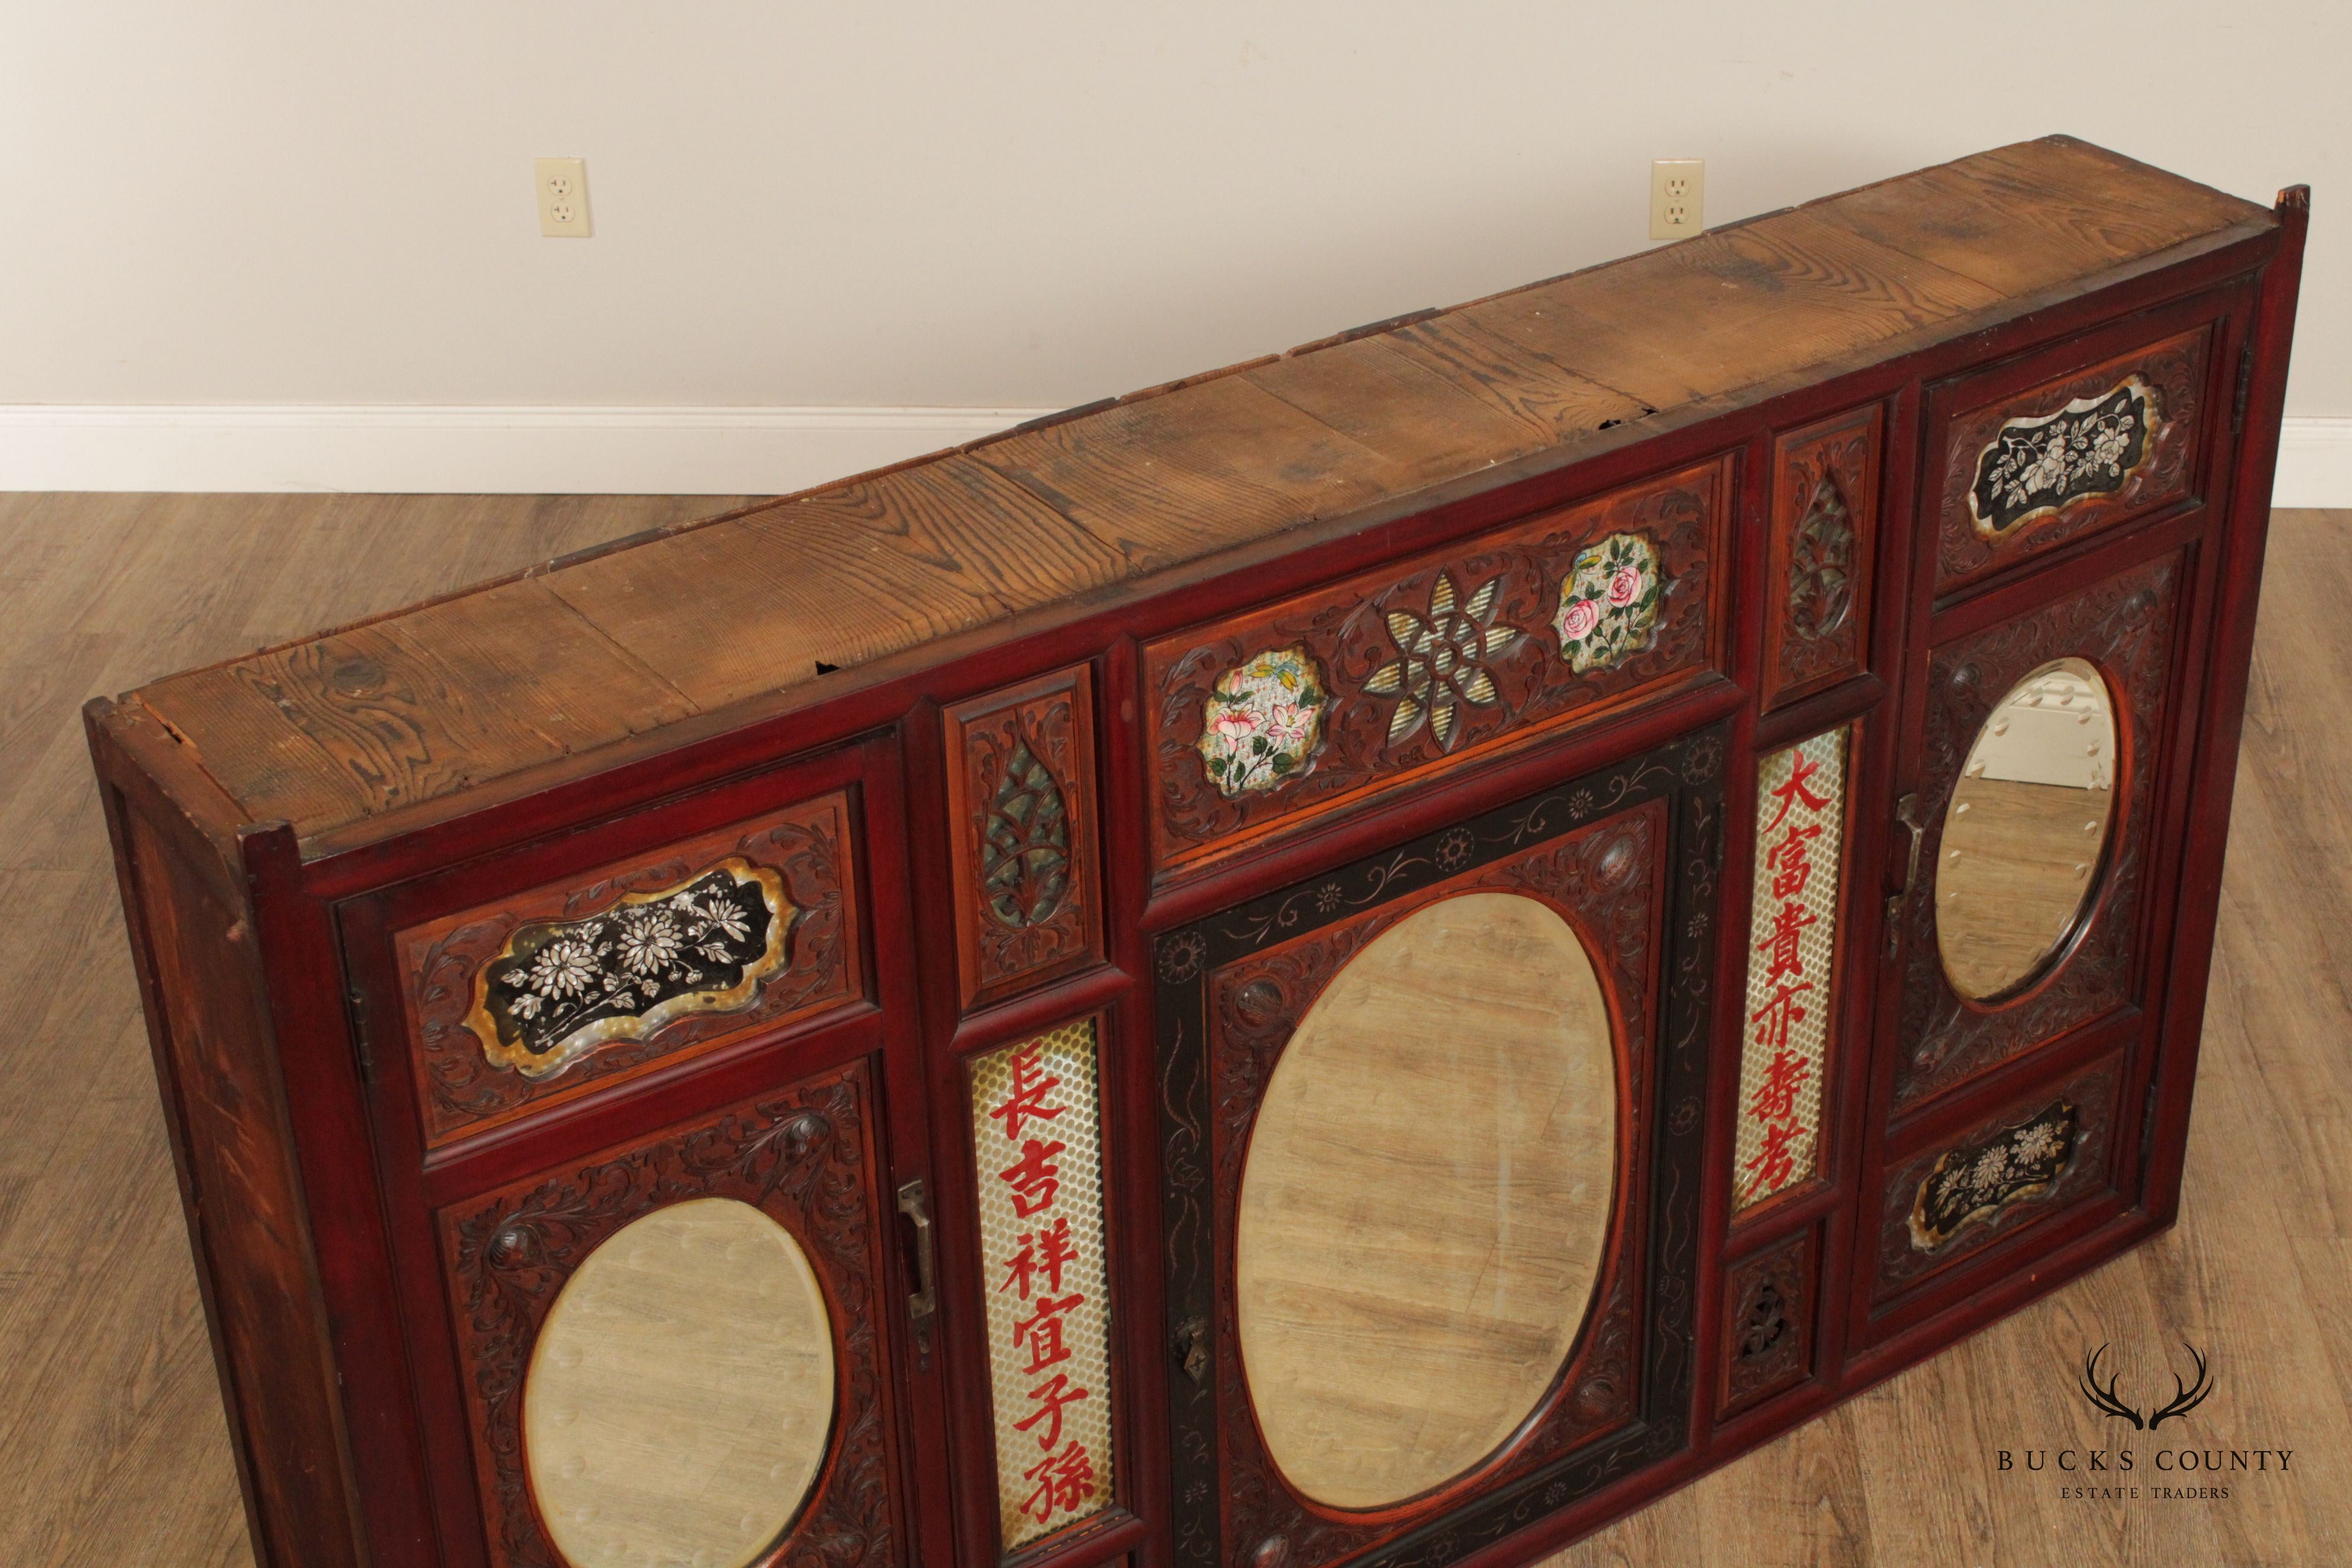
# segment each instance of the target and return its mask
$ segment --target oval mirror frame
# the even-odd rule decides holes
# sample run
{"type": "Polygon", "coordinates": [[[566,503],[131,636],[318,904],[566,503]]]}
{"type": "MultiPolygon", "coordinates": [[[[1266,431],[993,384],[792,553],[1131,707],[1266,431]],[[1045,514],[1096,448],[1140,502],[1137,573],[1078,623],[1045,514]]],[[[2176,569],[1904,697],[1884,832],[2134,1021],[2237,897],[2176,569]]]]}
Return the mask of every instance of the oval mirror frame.
{"type": "Polygon", "coordinates": [[[2056,973],[2092,921],[2106,882],[2109,858],[2121,829],[2126,767],[2114,686],[2092,660],[2072,656],[2042,663],[2019,679],[1991,708],[1974,736],[1947,806],[1938,845],[1933,921],[1943,977],[1956,996],[1970,1006],[1989,1010],[2017,1003],[2056,973]]]}
{"type": "Polygon", "coordinates": [[[592,1250],[563,1284],[541,1327],[521,1389],[524,1468],[551,1543],[569,1568],[617,1568],[649,1561],[708,1563],[713,1568],[747,1568],[770,1554],[808,1500],[830,1448],[837,1372],[832,1322],[817,1277],[795,1237],[763,1211],[736,1199],[702,1196],[658,1208],[622,1227],[592,1250]]]}
{"type": "Polygon", "coordinates": [[[1591,1317],[1617,1222],[1622,1064],[1617,1010],[1582,936],[1551,904],[1522,893],[1478,890],[1427,903],[1396,921],[1341,966],[1307,1009],[1269,1077],[1244,1160],[1236,1217],[1234,1277],[1243,1378],[1269,1460],[1299,1496],[1333,1512],[1391,1510],[1454,1484],[1504,1457],[1556,1395],[1591,1317]]]}

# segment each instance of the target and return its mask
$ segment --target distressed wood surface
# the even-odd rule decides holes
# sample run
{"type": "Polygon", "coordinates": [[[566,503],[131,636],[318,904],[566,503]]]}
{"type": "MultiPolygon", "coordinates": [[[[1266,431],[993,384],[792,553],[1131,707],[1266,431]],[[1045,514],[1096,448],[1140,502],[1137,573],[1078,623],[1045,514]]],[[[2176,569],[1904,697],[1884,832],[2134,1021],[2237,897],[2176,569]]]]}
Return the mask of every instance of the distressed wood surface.
{"type": "MultiPolygon", "coordinates": [[[[2352,1001],[2333,980],[2352,959],[2352,734],[2339,696],[2352,671],[2352,513],[2281,512],[2273,527],[2180,1228],[1551,1560],[1576,1568],[1738,1561],[1760,1564],[2322,1563],[2352,1558],[2352,1500],[2326,1468],[2352,1440],[2352,1166],[2342,1154],[2352,1131],[2352,1001]],[[2229,1500],[2113,1506],[2062,1498],[2053,1474],[1998,1471],[1996,1451],[2131,1441],[2146,1467],[2151,1441],[2091,1412],[2071,1385],[2084,1352],[2106,1340],[2135,1355],[2133,1376],[2169,1390],[2153,1358],[2184,1337],[2211,1356],[2217,1391],[2183,1428],[2183,1445],[2295,1449],[2289,1476],[2232,1477],[2229,1500]]],[[[156,668],[198,663],[312,626],[344,621],[717,504],[702,499],[17,496],[0,499],[0,883],[17,919],[0,953],[0,995],[22,1026],[0,1062],[0,1562],[47,1568],[248,1568],[239,1502],[76,706],[156,668]]]]}
{"type": "Polygon", "coordinates": [[[453,602],[149,686],[142,695],[252,818],[287,817],[305,839],[481,788],[736,702],[782,711],[823,700],[820,668],[853,667],[1317,522],[1331,526],[1506,462],[1596,442],[1603,430],[1754,395],[1801,372],[1818,378],[1969,332],[2168,247],[2214,235],[2255,235],[2276,222],[2267,211],[2063,137],[1985,153],[1453,310],[1212,373],[684,532],[666,510],[651,540],[453,602]]]}

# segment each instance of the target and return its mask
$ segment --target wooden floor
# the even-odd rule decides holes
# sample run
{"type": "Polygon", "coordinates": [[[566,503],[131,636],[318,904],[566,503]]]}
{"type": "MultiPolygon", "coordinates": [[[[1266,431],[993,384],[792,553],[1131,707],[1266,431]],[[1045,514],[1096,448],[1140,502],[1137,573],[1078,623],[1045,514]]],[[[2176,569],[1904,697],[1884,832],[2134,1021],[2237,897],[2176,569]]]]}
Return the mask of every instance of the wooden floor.
{"type": "MultiPolygon", "coordinates": [[[[2333,1564],[2352,1555],[2352,513],[2280,513],[2272,547],[2181,1226],[2168,1236],[1559,1557],[1560,1563],[2333,1564]],[[2190,1420],[2134,1439],[2139,1501],[2066,1500],[2054,1473],[1998,1470],[1996,1452],[2100,1445],[2122,1427],[2096,1419],[2072,1391],[2074,1364],[2087,1346],[2114,1342],[2130,1390],[2157,1381],[2159,1347],[2184,1338],[2210,1353],[2217,1390],[2190,1420]],[[2293,1449],[2288,1474],[2224,1474],[2227,1499],[2177,1500],[2148,1497],[2155,1447],[2293,1449]]],[[[77,710],[83,698],[414,599],[661,521],[722,510],[724,499],[0,497],[0,1001],[12,1027],[0,1051],[0,1563],[9,1568],[228,1568],[250,1563],[77,710]]]]}

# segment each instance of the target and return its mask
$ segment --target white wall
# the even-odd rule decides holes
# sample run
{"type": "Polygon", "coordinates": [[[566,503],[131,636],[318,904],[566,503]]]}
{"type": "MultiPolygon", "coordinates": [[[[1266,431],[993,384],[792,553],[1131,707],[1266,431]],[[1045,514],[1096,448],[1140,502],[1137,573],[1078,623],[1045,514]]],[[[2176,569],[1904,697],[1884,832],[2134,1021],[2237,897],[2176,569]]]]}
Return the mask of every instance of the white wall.
{"type": "MultiPolygon", "coordinates": [[[[0,14],[0,399],[18,438],[0,438],[0,480],[39,481],[41,452],[113,448],[127,484],[173,478],[138,433],[195,405],[259,408],[301,436],[307,405],[364,426],[382,405],[425,405],[444,421],[482,405],[616,407],[610,428],[710,405],[753,427],[773,408],[972,408],[971,426],[1126,390],[1427,304],[1445,304],[1642,247],[1648,160],[1678,153],[1708,159],[1707,219],[1717,223],[2010,141],[2063,129],[2261,202],[2296,179],[2318,192],[2290,413],[2352,417],[2352,258],[2331,241],[2352,132],[2341,76],[2352,53],[2352,6],[2321,3],[1755,4],[1047,4],[820,5],[786,0],[407,0],[403,4],[7,0],[0,14]],[[530,200],[533,154],[586,157],[596,237],[542,240],[530,200]],[[119,410],[51,416],[46,404],[119,410]]],[[[872,457],[835,433],[794,457],[810,481],[872,457]]],[[[188,453],[234,443],[240,419],[226,408],[188,453]]],[[[966,433],[935,420],[912,450],[966,433]]]]}

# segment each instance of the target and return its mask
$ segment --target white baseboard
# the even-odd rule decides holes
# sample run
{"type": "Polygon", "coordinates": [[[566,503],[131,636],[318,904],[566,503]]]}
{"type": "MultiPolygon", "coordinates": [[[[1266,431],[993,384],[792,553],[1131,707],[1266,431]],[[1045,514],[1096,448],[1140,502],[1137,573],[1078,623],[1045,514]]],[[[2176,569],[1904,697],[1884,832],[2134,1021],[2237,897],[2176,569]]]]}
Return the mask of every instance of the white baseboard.
{"type": "MultiPolygon", "coordinates": [[[[763,495],[792,491],[976,438],[1048,411],[1032,408],[908,407],[67,406],[0,405],[0,490],[266,491],[763,495]]],[[[2285,420],[2273,495],[2283,507],[2352,507],[2352,417],[2299,417],[2285,420]]]]}
{"type": "Polygon", "coordinates": [[[0,490],[432,492],[436,493],[768,495],[789,492],[971,440],[1048,411],[1030,408],[904,407],[100,406],[0,405],[0,490]]]}
{"type": "Polygon", "coordinates": [[[2283,422],[2281,443],[2273,495],[2274,506],[2301,508],[2352,508],[2352,417],[2289,417],[2283,422]]]}

